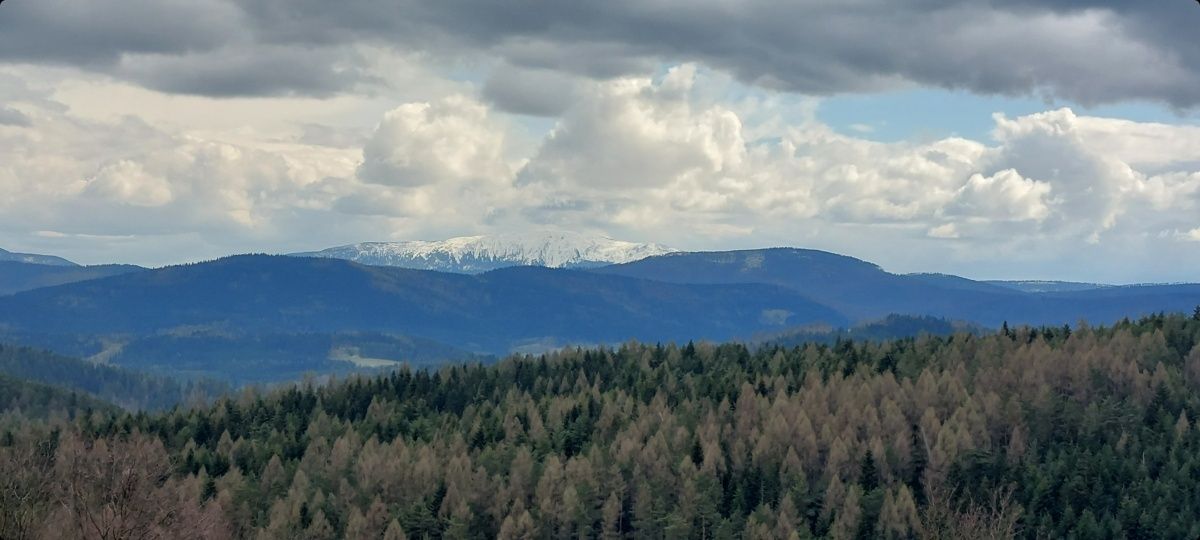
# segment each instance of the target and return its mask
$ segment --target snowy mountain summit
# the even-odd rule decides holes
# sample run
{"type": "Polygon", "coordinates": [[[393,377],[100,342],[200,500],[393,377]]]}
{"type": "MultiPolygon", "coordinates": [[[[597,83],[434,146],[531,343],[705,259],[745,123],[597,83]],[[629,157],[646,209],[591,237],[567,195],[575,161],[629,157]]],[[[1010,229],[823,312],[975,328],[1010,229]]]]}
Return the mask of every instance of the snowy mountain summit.
{"type": "Polygon", "coordinates": [[[0,248],[0,262],[14,262],[50,266],[74,267],[79,265],[57,256],[44,255],[10,252],[0,248]]]}
{"type": "Polygon", "coordinates": [[[443,241],[369,242],[331,248],[315,252],[297,253],[292,256],[345,259],[367,265],[399,267],[461,273],[478,273],[511,266],[541,266],[557,268],[590,268],[633,261],[678,251],[660,245],[619,241],[604,237],[570,233],[555,232],[526,235],[508,234],[451,238],[443,241]]]}

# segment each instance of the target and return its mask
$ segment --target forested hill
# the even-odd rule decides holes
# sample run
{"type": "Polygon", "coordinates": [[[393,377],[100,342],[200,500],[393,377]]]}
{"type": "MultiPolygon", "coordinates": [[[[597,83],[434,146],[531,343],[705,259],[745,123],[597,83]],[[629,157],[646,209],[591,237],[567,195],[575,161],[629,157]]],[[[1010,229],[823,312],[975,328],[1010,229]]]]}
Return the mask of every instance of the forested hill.
{"type": "Polygon", "coordinates": [[[128,371],[115,367],[98,364],[26,347],[17,347],[0,344],[0,375],[6,375],[12,378],[50,385],[68,392],[74,392],[133,410],[157,410],[168,409],[189,400],[198,401],[214,398],[229,391],[229,387],[219,383],[203,380],[184,383],[170,378],[128,371]]]}
{"type": "Polygon", "coordinates": [[[227,400],[208,408],[155,415],[92,415],[56,438],[38,425],[25,425],[0,438],[0,478],[11,478],[19,505],[0,504],[0,512],[24,513],[26,530],[0,532],[5,538],[32,531],[51,538],[70,537],[80,516],[128,516],[121,526],[151,523],[167,536],[287,538],[1068,538],[1195,538],[1200,536],[1200,350],[1200,316],[1156,316],[1105,328],[1006,329],[1000,333],[750,350],[741,345],[625,346],[618,349],[574,349],[543,356],[513,358],[491,366],[469,365],[391,375],[227,400]],[[133,486],[129,499],[99,497],[114,485],[133,486]],[[25,470],[41,470],[50,481],[20,483],[25,470]],[[54,453],[30,452],[47,441],[57,441],[54,453]]]}
{"type": "Polygon", "coordinates": [[[597,272],[681,284],[717,284],[762,283],[784,287],[837,310],[855,321],[879,319],[892,314],[927,316],[966,321],[997,328],[1005,322],[1036,325],[1073,324],[1081,320],[1097,323],[1112,323],[1124,317],[1136,317],[1153,313],[1190,310],[1200,302],[1200,285],[1193,284],[1083,288],[1075,287],[1044,288],[1046,292],[1033,293],[1019,288],[939,274],[894,275],[874,264],[851,257],[815,250],[787,248],[722,252],[673,253],[593,270],[597,272]]]}
{"type": "Polygon", "coordinates": [[[631,338],[652,341],[703,339],[723,340],[747,336],[762,329],[821,322],[840,326],[848,321],[842,315],[791,290],[768,284],[697,285],[664,283],[577,271],[529,267],[509,268],[475,276],[360,265],[342,260],[265,256],[238,256],[205,263],[165,268],[27,292],[0,298],[0,328],[39,334],[162,334],[211,329],[269,334],[380,331],[427,338],[471,351],[505,353],[529,342],[557,344],[618,343],[631,338]]]}
{"type": "Polygon", "coordinates": [[[144,271],[141,267],[129,265],[111,265],[87,266],[42,264],[0,260],[0,295],[6,295],[40,288],[84,281],[135,272],[144,271]]]}
{"type": "Polygon", "coordinates": [[[53,386],[16,378],[0,372],[0,414],[15,414],[25,418],[44,418],[56,415],[70,417],[80,414],[90,414],[95,411],[110,412],[116,410],[115,406],[94,398],[89,395],[53,386]]]}

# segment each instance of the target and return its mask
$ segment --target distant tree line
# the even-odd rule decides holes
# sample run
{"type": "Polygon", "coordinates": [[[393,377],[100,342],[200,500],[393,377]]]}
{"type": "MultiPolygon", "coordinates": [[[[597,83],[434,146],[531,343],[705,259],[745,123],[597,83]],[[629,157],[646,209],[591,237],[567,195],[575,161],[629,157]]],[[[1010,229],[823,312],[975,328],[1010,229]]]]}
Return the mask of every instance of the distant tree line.
{"type": "Polygon", "coordinates": [[[1193,538],[1200,537],[1200,346],[1200,310],[1195,316],[1159,315],[1102,328],[1005,328],[995,333],[748,349],[738,344],[629,345],[513,358],[491,366],[465,365],[289,388],[263,395],[249,391],[205,407],[155,414],[97,410],[69,421],[14,423],[0,432],[0,538],[52,538],[515,538],[1193,538]]]}
{"type": "Polygon", "coordinates": [[[94,398],[89,395],[57,387],[14,378],[0,372],[0,414],[10,415],[9,423],[30,418],[42,419],[57,416],[70,419],[81,414],[90,414],[94,410],[114,411],[118,407],[94,398]]]}
{"type": "Polygon", "coordinates": [[[129,371],[120,368],[63,356],[32,348],[0,345],[0,375],[57,386],[132,410],[166,410],[189,400],[199,402],[213,399],[229,392],[229,387],[223,383],[206,380],[181,382],[173,378],[129,371]]]}

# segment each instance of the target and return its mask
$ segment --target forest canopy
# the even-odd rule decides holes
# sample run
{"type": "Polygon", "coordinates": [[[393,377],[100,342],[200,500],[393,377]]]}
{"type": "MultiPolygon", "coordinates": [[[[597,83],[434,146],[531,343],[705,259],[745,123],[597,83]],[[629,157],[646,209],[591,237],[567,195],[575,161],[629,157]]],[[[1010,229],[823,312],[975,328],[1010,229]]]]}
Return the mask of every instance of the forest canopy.
{"type": "Polygon", "coordinates": [[[456,365],[227,397],[207,406],[145,414],[100,408],[64,421],[7,420],[0,430],[0,538],[176,537],[344,538],[1183,538],[1200,536],[1200,429],[1200,316],[1160,315],[1107,327],[1007,328],[995,333],[750,348],[742,344],[626,345],[511,358],[492,365],[456,365]]]}

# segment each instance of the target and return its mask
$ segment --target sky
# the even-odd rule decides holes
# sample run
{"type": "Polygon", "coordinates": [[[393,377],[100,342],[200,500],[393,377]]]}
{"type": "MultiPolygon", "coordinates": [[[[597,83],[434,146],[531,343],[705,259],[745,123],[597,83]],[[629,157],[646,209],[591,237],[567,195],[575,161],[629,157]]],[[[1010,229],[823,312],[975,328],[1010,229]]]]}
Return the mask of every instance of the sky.
{"type": "Polygon", "coordinates": [[[356,242],[565,230],[694,250],[800,246],[857,256],[895,272],[945,272],[983,279],[1054,279],[1125,283],[1200,281],[1200,39],[1200,6],[1189,0],[1011,0],[613,0],[602,2],[507,0],[209,0],[7,0],[0,7],[0,248],[61,255],[83,263],[173,264],[239,253],[305,251],[356,242]]]}

